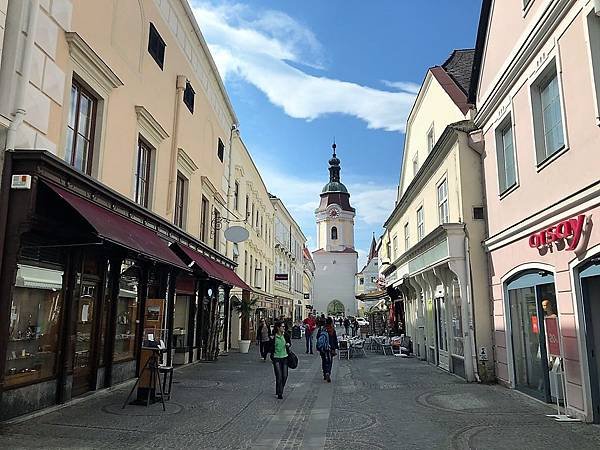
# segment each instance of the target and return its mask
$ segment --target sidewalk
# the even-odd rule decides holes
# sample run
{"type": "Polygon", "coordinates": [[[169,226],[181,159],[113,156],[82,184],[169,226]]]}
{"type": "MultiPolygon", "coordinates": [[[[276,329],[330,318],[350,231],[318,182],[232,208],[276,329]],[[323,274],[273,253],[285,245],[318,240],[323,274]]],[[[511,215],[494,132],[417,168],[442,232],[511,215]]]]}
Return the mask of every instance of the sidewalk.
{"type": "Polygon", "coordinates": [[[177,370],[174,377],[173,396],[164,413],[161,405],[121,407],[129,389],[125,387],[32,419],[0,427],[0,448],[236,448],[428,449],[600,449],[600,427],[594,425],[556,422],[544,416],[553,413],[552,408],[503,387],[471,384],[420,361],[370,354],[365,358],[335,361],[331,385],[322,381],[319,355],[305,355],[300,340],[293,343],[301,362],[297,370],[291,370],[283,401],[275,398],[272,364],[260,362],[255,347],[248,356],[235,353],[220,357],[217,363],[200,363],[177,370]]]}

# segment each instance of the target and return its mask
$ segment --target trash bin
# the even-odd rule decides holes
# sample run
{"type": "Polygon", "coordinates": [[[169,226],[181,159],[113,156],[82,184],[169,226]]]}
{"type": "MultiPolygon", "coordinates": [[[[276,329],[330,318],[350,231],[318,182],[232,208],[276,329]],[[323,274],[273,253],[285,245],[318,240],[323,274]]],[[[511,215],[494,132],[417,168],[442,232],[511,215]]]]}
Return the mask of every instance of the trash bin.
{"type": "Polygon", "coordinates": [[[298,325],[292,327],[292,339],[301,339],[302,335],[301,334],[301,330],[300,326],[296,326],[298,325]]]}

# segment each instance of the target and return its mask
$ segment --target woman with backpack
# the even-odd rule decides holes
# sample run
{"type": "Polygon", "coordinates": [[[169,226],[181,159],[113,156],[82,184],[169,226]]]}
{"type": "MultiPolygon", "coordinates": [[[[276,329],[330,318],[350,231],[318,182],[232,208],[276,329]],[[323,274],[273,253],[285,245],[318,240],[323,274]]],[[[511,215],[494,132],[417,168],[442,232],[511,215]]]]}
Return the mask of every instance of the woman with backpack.
{"type": "Polygon", "coordinates": [[[289,334],[285,333],[284,324],[281,322],[276,322],[274,328],[270,347],[271,359],[273,363],[276,385],[276,393],[278,400],[283,398],[282,394],[288,377],[288,350],[291,345],[291,339],[289,334]]]}
{"type": "Polygon", "coordinates": [[[328,317],[325,322],[325,326],[320,328],[317,337],[317,349],[320,353],[322,361],[322,366],[324,381],[331,382],[330,376],[332,368],[333,358],[336,354],[336,351],[339,347],[337,337],[332,318],[328,317]]]}

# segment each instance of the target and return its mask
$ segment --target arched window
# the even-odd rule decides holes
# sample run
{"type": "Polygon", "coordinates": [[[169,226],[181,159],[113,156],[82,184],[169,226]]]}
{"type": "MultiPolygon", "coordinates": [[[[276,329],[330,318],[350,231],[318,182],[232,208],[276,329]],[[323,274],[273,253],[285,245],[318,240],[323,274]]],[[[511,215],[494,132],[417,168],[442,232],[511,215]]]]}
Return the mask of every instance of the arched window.
{"type": "Polygon", "coordinates": [[[331,239],[333,240],[337,240],[338,238],[338,236],[337,227],[333,226],[331,230],[331,239]]]}

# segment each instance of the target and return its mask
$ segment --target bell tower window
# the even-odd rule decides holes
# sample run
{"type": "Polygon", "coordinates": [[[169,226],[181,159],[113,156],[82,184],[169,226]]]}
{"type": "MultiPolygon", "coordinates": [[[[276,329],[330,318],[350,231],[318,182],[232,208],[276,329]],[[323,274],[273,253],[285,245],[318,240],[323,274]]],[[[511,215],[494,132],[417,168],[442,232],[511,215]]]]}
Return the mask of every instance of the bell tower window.
{"type": "Polygon", "coordinates": [[[337,227],[333,226],[331,230],[331,239],[333,240],[337,240],[338,238],[338,234],[337,227]]]}

